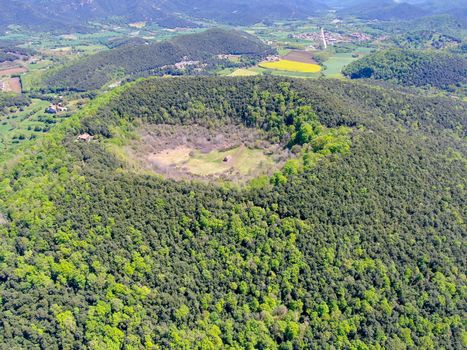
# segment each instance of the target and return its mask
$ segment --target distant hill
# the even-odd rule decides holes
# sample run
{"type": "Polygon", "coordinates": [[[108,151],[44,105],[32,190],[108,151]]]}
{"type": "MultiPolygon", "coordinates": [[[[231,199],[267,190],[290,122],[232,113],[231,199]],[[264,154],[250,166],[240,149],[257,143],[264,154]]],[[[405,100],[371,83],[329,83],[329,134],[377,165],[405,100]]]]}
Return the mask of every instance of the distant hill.
{"type": "Polygon", "coordinates": [[[28,27],[29,28],[44,31],[71,31],[86,32],[90,30],[83,23],[72,16],[70,17],[62,17],[52,14],[40,7],[29,3],[28,1],[0,0],[0,31],[4,31],[11,25],[28,27]]]}
{"type": "Polygon", "coordinates": [[[456,50],[466,38],[467,30],[467,24],[465,20],[448,14],[441,14],[408,20],[394,21],[388,21],[373,23],[369,24],[372,28],[393,34],[392,39],[397,47],[411,49],[441,49],[456,50]]]}
{"type": "Polygon", "coordinates": [[[267,20],[286,19],[303,19],[317,14],[329,8],[320,1],[314,0],[291,0],[287,1],[271,0],[269,1],[255,0],[248,1],[244,0],[235,0],[231,1],[219,0],[195,0],[189,1],[183,0],[178,2],[178,11],[182,11],[186,14],[198,18],[203,18],[215,20],[223,23],[245,25],[253,24],[267,20]]]}
{"type": "Polygon", "coordinates": [[[463,56],[450,54],[408,50],[391,49],[373,54],[356,61],[347,66],[343,71],[344,74],[352,79],[368,78],[372,79],[390,81],[406,86],[431,86],[443,89],[447,89],[451,86],[462,84],[467,82],[467,61],[463,56]]]}
{"type": "Polygon", "coordinates": [[[404,2],[397,2],[390,0],[384,0],[379,2],[371,1],[366,1],[360,2],[344,9],[338,12],[341,15],[351,15],[359,18],[371,20],[373,19],[382,20],[406,20],[426,16],[430,14],[430,12],[422,7],[404,2]]]}
{"type": "Polygon", "coordinates": [[[0,0],[0,29],[4,29],[9,25],[15,24],[42,30],[83,30],[90,21],[103,20],[121,21],[126,23],[134,21],[147,21],[169,28],[198,26],[193,21],[199,19],[207,19],[229,24],[252,24],[268,20],[283,19],[302,19],[327,9],[327,7],[316,0],[292,0],[285,2],[274,0],[266,2],[259,0],[246,1],[242,0],[227,1],[223,0],[178,0],[172,1],[158,0],[22,0],[0,0]]]}
{"type": "Polygon", "coordinates": [[[110,50],[93,55],[60,70],[49,77],[46,82],[51,88],[59,90],[73,90],[84,91],[98,89],[116,77],[130,76],[139,77],[160,73],[168,67],[180,62],[198,61],[202,64],[213,62],[218,62],[216,56],[220,54],[233,54],[244,55],[254,58],[260,58],[272,52],[271,48],[252,35],[238,31],[229,31],[221,29],[211,29],[198,34],[180,36],[170,41],[138,44],[133,42],[110,50]]]}
{"type": "Polygon", "coordinates": [[[465,0],[451,0],[447,1],[443,0],[428,0],[423,3],[424,8],[431,11],[435,13],[443,13],[450,14],[454,15],[459,18],[463,18],[465,22],[467,15],[467,5],[465,0]]]}
{"type": "Polygon", "coordinates": [[[324,4],[338,10],[341,15],[350,15],[365,19],[392,20],[407,20],[430,15],[449,14],[465,21],[467,14],[467,7],[464,0],[451,0],[447,1],[443,0],[362,0],[322,0],[324,4]]]}
{"type": "Polygon", "coordinates": [[[445,35],[452,36],[461,40],[462,39],[467,28],[467,21],[451,15],[445,14],[440,15],[435,15],[421,18],[417,18],[404,21],[390,22],[385,23],[383,29],[394,31],[405,34],[409,32],[429,31],[438,33],[445,35]]]}

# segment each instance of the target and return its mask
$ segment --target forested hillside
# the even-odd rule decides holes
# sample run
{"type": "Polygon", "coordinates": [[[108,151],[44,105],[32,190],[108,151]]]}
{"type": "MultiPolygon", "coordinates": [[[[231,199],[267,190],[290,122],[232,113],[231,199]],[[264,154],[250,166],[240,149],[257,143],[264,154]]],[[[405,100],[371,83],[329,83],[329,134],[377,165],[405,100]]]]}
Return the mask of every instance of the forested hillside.
{"type": "Polygon", "coordinates": [[[206,64],[215,65],[222,62],[215,56],[222,54],[233,54],[244,55],[253,59],[258,59],[272,52],[271,48],[252,35],[240,31],[217,29],[212,29],[196,34],[181,36],[169,41],[126,45],[90,56],[71,65],[59,70],[46,79],[46,83],[49,89],[62,90],[75,90],[82,91],[98,89],[113,79],[122,79],[126,76],[138,77],[175,72],[178,71],[172,66],[179,62],[188,61],[200,62],[187,67],[200,68],[200,65],[206,64]]]}
{"type": "Polygon", "coordinates": [[[234,25],[251,25],[258,23],[277,20],[304,19],[310,16],[315,16],[328,10],[328,7],[318,0],[291,0],[287,1],[271,0],[266,2],[261,0],[253,0],[249,1],[241,0],[234,0],[227,3],[221,0],[188,0],[178,2],[178,10],[186,14],[198,18],[207,18],[222,23],[226,23],[234,25]]]}
{"type": "Polygon", "coordinates": [[[467,32],[467,23],[465,19],[450,15],[442,14],[419,18],[412,18],[407,20],[371,23],[370,26],[376,29],[391,33],[400,34],[398,35],[409,37],[417,33],[435,33],[445,37],[451,37],[461,43],[467,32]]]}
{"type": "Polygon", "coordinates": [[[344,15],[351,15],[359,18],[372,20],[376,19],[385,21],[394,20],[406,20],[426,16],[430,14],[430,12],[419,6],[402,1],[382,0],[378,1],[362,1],[354,5],[339,11],[339,14],[344,15]]]}
{"type": "Polygon", "coordinates": [[[53,16],[45,11],[43,6],[39,6],[36,4],[15,0],[0,0],[0,32],[7,30],[9,25],[17,25],[36,30],[47,31],[58,31],[56,32],[76,31],[85,32],[89,30],[87,27],[76,18],[59,16],[53,16]]]}
{"type": "Polygon", "coordinates": [[[0,343],[11,349],[222,349],[460,349],[467,346],[464,320],[467,296],[465,267],[466,103],[444,98],[419,97],[352,82],[270,78],[198,78],[146,79],[116,90],[95,100],[87,109],[69,119],[0,173],[0,343]],[[202,124],[215,128],[238,124],[266,130],[273,136],[286,137],[294,129],[305,138],[300,146],[314,145],[304,169],[284,169],[280,179],[240,187],[232,184],[174,181],[133,170],[117,151],[138,125],[159,124],[202,124]],[[333,133],[322,137],[321,129],[349,128],[350,147],[344,151],[330,147],[326,153],[318,146],[332,142],[333,133]],[[91,142],[76,141],[76,135],[87,131],[95,137],[91,142]]]}
{"type": "Polygon", "coordinates": [[[344,74],[352,79],[370,78],[372,79],[390,81],[406,86],[430,86],[442,89],[449,89],[467,83],[467,60],[463,56],[445,53],[422,51],[391,49],[390,50],[380,51],[349,64],[343,71],[344,74]]]}
{"type": "Polygon", "coordinates": [[[196,27],[195,19],[214,21],[227,24],[242,25],[250,25],[268,20],[289,19],[304,19],[328,9],[321,2],[313,0],[290,0],[286,2],[275,0],[271,0],[266,3],[261,0],[232,0],[227,2],[220,0],[179,0],[175,1],[155,0],[94,0],[90,1],[74,0],[0,0],[0,30],[6,29],[8,25],[19,25],[36,30],[64,32],[75,30],[91,30],[92,22],[107,21],[118,23],[129,23],[139,21],[145,21],[169,28],[184,27],[196,27]]]}

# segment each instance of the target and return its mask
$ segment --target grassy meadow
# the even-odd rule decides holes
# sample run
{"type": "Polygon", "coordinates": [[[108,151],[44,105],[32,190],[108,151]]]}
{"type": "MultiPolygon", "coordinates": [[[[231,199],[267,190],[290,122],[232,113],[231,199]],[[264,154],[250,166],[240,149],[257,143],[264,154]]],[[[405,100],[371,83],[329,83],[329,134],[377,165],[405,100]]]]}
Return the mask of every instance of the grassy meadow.
{"type": "Polygon", "coordinates": [[[240,68],[232,72],[229,76],[254,76],[259,74],[259,73],[252,70],[240,68]]]}

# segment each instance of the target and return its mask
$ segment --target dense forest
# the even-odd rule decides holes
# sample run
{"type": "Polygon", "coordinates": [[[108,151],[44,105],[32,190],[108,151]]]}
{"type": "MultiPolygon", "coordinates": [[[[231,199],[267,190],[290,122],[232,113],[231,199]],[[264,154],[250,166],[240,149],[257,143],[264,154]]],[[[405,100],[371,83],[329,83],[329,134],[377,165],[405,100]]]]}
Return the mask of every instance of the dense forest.
{"type": "Polygon", "coordinates": [[[449,89],[467,83],[467,59],[460,55],[437,52],[394,49],[380,51],[365,57],[350,64],[344,68],[343,73],[352,79],[370,78],[372,79],[390,81],[406,86],[430,86],[443,89],[449,89]]]}
{"type": "Polygon", "coordinates": [[[465,323],[467,292],[465,268],[466,103],[445,98],[414,96],[350,81],[285,79],[269,77],[239,78],[151,78],[136,82],[102,96],[56,128],[33,147],[25,150],[22,159],[2,168],[0,180],[0,344],[13,349],[458,349],[467,346],[465,323]],[[280,181],[254,182],[244,188],[228,183],[177,182],[149,174],[132,171],[114,151],[136,125],[155,124],[202,124],[216,129],[232,123],[265,130],[279,141],[295,139],[300,146],[320,144],[335,136],[316,129],[349,130],[350,148],[330,153],[313,148],[321,157],[299,171],[285,168],[280,181]],[[78,142],[75,135],[86,131],[96,136],[92,142],[78,142]]]}
{"type": "Polygon", "coordinates": [[[73,16],[63,17],[65,16],[52,15],[46,11],[44,11],[44,3],[40,4],[37,1],[26,3],[26,1],[10,0],[0,0],[0,32],[3,32],[7,31],[9,26],[14,25],[23,26],[30,29],[44,31],[69,32],[75,31],[84,32],[88,32],[89,28],[82,23],[78,23],[77,18],[73,18],[73,16]]]}
{"type": "Polygon", "coordinates": [[[198,61],[202,64],[215,65],[225,63],[226,60],[221,60],[216,57],[220,54],[234,54],[243,55],[252,59],[258,59],[274,51],[252,35],[240,31],[217,29],[211,29],[197,34],[180,36],[170,41],[138,44],[132,41],[113,49],[96,54],[57,71],[45,80],[49,89],[61,90],[65,89],[82,91],[98,89],[113,79],[122,79],[128,75],[134,77],[154,75],[162,75],[166,73],[176,73],[177,69],[172,66],[181,61],[198,61]]]}
{"type": "Polygon", "coordinates": [[[347,16],[349,15],[364,19],[372,20],[376,19],[385,21],[394,20],[405,20],[427,16],[430,12],[421,7],[404,2],[398,2],[390,0],[381,0],[379,1],[362,1],[352,6],[339,11],[339,14],[347,16]]]}
{"type": "Polygon", "coordinates": [[[451,37],[457,40],[462,41],[464,34],[467,29],[467,24],[464,18],[459,18],[455,16],[446,14],[442,14],[440,15],[436,15],[420,18],[416,18],[400,21],[376,22],[368,24],[372,28],[386,32],[409,37],[415,33],[438,33],[444,37],[451,37]]]}
{"type": "Polygon", "coordinates": [[[453,36],[445,35],[439,33],[431,30],[420,30],[422,31],[411,32],[395,37],[394,41],[397,47],[409,49],[455,49],[460,46],[461,40],[453,36]]]}
{"type": "Polygon", "coordinates": [[[93,21],[103,21],[117,23],[129,23],[139,21],[145,21],[169,28],[184,27],[197,27],[196,19],[215,21],[221,23],[239,25],[250,25],[267,20],[290,19],[305,19],[329,8],[320,1],[312,0],[290,0],[285,3],[278,0],[271,0],[266,3],[261,0],[232,0],[227,3],[221,0],[180,0],[167,2],[163,0],[95,0],[91,1],[73,0],[0,0],[0,30],[12,24],[25,26],[32,29],[51,30],[56,31],[91,30],[93,21]]]}
{"type": "Polygon", "coordinates": [[[465,5],[463,0],[452,0],[448,1],[436,0],[397,1],[387,0],[370,1],[366,0],[353,1],[317,0],[270,0],[266,2],[261,0],[232,0],[228,2],[221,0],[179,0],[175,1],[157,0],[94,0],[90,1],[76,0],[0,0],[0,30],[7,30],[9,25],[19,25],[32,30],[63,32],[91,32],[96,30],[95,22],[102,22],[119,24],[143,21],[167,28],[188,27],[200,27],[199,21],[215,22],[224,24],[245,26],[281,20],[302,20],[324,14],[331,9],[337,9],[340,16],[351,16],[371,20],[376,19],[384,21],[409,19],[438,14],[450,14],[457,17],[465,16],[465,5]]]}

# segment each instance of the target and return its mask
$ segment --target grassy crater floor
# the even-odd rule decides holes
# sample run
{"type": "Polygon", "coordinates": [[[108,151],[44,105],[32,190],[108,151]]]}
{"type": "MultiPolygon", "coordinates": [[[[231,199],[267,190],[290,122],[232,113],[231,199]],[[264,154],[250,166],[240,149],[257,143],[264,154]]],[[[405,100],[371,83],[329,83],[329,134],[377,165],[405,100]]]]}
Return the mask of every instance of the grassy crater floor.
{"type": "Polygon", "coordinates": [[[126,155],[128,159],[136,160],[136,165],[145,169],[150,170],[169,178],[178,179],[224,180],[233,181],[241,183],[261,175],[269,175],[282,167],[285,161],[291,155],[282,146],[266,141],[261,131],[236,125],[228,125],[221,128],[208,129],[197,125],[152,125],[139,129],[139,139],[126,148],[126,155]]]}
{"type": "Polygon", "coordinates": [[[200,176],[206,176],[233,175],[236,173],[242,177],[258,175],[274,165],[274,161],[270,155],[265,155],[262,149],[252,149],[240,144],[240,146],[226,150],[216,150],[206,153],[192,147],[180,146],[174,149],[168,150],[149,156],[149,160],[161,167],[167,168],[174,167],[188,173],[200,176]]]}

